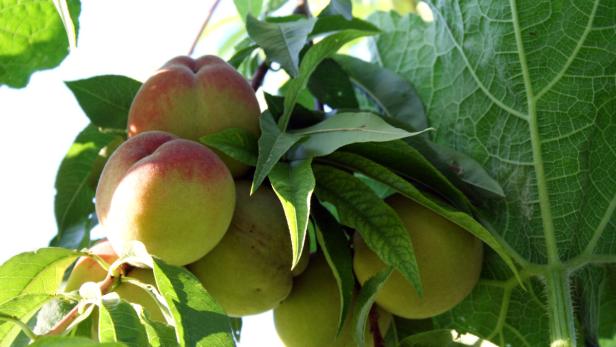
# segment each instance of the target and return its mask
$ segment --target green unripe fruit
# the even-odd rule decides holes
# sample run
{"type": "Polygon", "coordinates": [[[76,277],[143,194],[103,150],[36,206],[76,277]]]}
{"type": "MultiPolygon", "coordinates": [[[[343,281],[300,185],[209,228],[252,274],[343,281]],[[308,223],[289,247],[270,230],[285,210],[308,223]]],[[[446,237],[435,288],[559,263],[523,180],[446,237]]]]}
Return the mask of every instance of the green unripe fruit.
{"type": "Polygon", "coordinates": [[[230,227],[221,241],[213,250],[200,260],[188,266],[189,270],[193,272],[228,315],[236,317],[255,314],[267,311],[274,307],[289,294],[292,284],[291,264],[292,260],[290,238],[282,206],[271,188],[263,186],[251,196],[249,196],[251,181],[236,181],[236,207],[230,227]]]}
{"type": "MultiPolygon", "coordinates": [[[[107,271],[102,268],[99,263],[90,257],[83,257],[78,260],[70,274],[65,285],[65,291],[71,291],[78,290],[84,282],[99,282],[105,279],[107,275],[107,271]]],[[[147,311],[152,319],[159,321],[164,322],[165,320],[155,300],[144,290],[130,283],[122,282],[113,290],[123,299],[129,302],[139,304],[147,311]]],[[[115,262],[118,258],[108,241],[103,241],[93,246],[90,251],[101,258],[109,264],[115,262]]],[[[130,271],[129,276],[147,284],[155,285],[155,280],[152,271],[148,269],[135,268],[130,271]]]]}
{"type": "MultiPolygon", "coordinates": [[[[353,339],[353,330],[350,310],[342,330],[337,337],[338,320],[340,313],[340,297],[336,281],[331,270],[324,257],[320,254],[316,254],[311,258],[308,266],[304,273],[294,279],[293,289],[291,293],[274,311],[274,322],[279,336],[287,347],[352,347],[357,346],[353,339]]],[[[379,311],[379,328],[384,336],[391,321],[391,315],[384,311],[379,311]]],[[[367,346],[373,346],[373,338],[367,326],[365,338],[367,346]]]]}
{"type": "MultiPolygon", "coordinates": [[[[428,318],[448,311],[464,299],[472,290],[476,284],[480,274],[483,256],[483,245],[481,241],[463,229],[424,207],[399,195],[387,199],[388,204],[396,211],[410,235],[423,287],[423,297],[420,298],[413,286],[399,272],[394,271],[377,294],[376,303],[397,316],[412,319],[428,318]]],[[[378,272],[385,269],[385,265],[373,251],[369,249],[357,232],[354,238],[354,270],[358,279],[362,284],[378,272]]]]}

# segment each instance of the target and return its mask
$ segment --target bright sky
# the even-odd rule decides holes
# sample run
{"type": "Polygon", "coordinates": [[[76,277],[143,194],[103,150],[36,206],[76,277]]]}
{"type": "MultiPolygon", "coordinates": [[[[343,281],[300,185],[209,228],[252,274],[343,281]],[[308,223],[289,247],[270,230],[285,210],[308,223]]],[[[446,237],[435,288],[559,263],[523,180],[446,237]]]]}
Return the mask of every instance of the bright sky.
{"type": "MultiPolygon", "coordinates": [[[[1,118],[3,131],[0,137],[0,157],[2,161],[0,173],[0,264],[18,253],[45,247],[56,232],[53,203],[55,176],[60,162],[76,136],[88,122],[72,94],[63,82],[106,74],[117,74],[143,80],[173,56],[187,54],[213,0],[154,1],[150,0],[107,0],[103,1],[82,1],[78,47],[57,69],[35,73],[26,88],[17,90],[0,87],[1,118]]],[[[270,312],[262,315],[245,318],[241,347],[283,346],[276,336],[270,312]]],[[[194,56],[217,52],[219,37],[213,36],[198,45],[194,56]]],[[[213,21],[235,14],[234,2],[227,0],[221,2],[213,21]]]]}

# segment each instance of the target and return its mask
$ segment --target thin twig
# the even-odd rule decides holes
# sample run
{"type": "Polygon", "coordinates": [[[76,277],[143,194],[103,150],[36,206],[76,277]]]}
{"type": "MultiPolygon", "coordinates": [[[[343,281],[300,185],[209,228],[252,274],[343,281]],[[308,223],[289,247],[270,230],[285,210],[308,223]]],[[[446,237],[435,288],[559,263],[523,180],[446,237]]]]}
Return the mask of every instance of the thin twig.
{"type": "MultiPolygon", "coordinates": [[[[48,332],[44,335],[50,336],[61,335],[79,315],[79,305],[76,305],[48,332]]],[[[103,295],[109,292],[112,288],[115,281],[116,277],[109,273],[106,278],[98,283],[100,290],[103,295]]],[[[119,269],[119,275],[123,276],[132,270],[132,266],[128,264],[122,264],[119,269]]]]}
{"type": "Polygon", "coordinates": [[[373,336],[374,347],[384,347],[385,345],[384,340],[379,328],[378,319],[378,313],[374,304],[369,313],[369,322],[370,330],[373,336]]]}
{"type": "Polygon", "coordinates": [[[306,17],[310,17],[311,15],[310,9],[309,9],[307,0],[298,0],[297,3],[297,5],[293,12],[295,14],[302,14],[306,16],[306,17]]]}
{"type": "Polygon", "coordinates": [[[251,80],[251,85],[254,91],[256,92],[260,87],[263,83],[266,74],[269,69],[269,65],[264,60],[258,67],[253,76],[251,80]]]}
{"type": "Polygon", "coordinates": [[[196,47],[198,43],[200,38],[204,32],[217,7],[220,2],[220,0],[214,0],[214,1],[212,5],[207,13],[207,15],[199,31],[191,47],[188,54],[190,56],[193,54],[196,47]]]}

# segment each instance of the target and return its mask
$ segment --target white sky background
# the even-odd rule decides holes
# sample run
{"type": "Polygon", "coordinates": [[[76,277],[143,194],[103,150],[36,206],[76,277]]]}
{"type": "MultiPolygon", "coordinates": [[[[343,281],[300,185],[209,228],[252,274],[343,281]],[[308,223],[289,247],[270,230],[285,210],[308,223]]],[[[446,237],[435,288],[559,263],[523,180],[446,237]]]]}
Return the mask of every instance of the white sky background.
{"type": "MultiPolygon", "coordinates": [[[[204,20],[212,1],[194,0],[166,1],[138,0],[107,0],[103,1],[82,1],[78,46],[58,68],[35,73],[25,89],[0,88],[0,115],[2,132],[0,142],[0,263],[19,253],[45,247],[56,232],[53,203],[55,175],[62,159],[78,133],[87,125],[88,121],[72,94],[63,82],[106,74],[124,75],[143,81],[170,58],[178,55],[187,54],[204,20]]],[[[284,346],[277,338],[270,313],[244,319],[241,347],[260,346],[284,346]]],[[[194,53],[195,57],[208,53],[216,53],[219,38],[211,37],[201,42],[194,53]]],[[[213,20],[235,14],[233,0],[222,0],[213,20]]]]}

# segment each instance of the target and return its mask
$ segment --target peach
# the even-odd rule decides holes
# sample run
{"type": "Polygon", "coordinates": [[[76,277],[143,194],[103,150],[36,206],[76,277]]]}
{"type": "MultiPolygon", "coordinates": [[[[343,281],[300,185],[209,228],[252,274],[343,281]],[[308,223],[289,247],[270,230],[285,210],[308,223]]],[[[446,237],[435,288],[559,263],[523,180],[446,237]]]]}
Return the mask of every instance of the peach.
{"type": "MultiPolygon", "coordinates": [[[[395,315],[409,319],[419,319],[432,317],[450,310],[465,298],[474,288],[479,278],[482,266],[483,254],[483,245],[481,241],[465,230],[423,206],[403,196],[396,195],[387,199],[388,204],[396,211],[411,237],[423,287],[423,296],[419,296],[412,284],[404,278],[400,272],[394,271],[377,294],[376,303],[395,315]]],[[[387,267],[356,232],[354,239],[354,270],[359,282],[363,284],[371,277],[387,267]]]]}
{"type": "MultiPolygon", "coordinates": [[[[207,55],[196,59],[185,56],[175,57],[163,65],[161,69],[144,83],[133,100],[128,117],[128,135],[132,136],[150,130],[160,130],[172,133],[182,138],[198,141],[200,137],[229,128],[243,128],[258,136],[259,132],[258,118],[260,111],[254,91],[245,79],[231,66],[216,56],[207,55]]],[[[245,166],[225,156],[221,156],[236,178],[245,171],[245,166]]]]}
{"type": "Polygon", "coordinates": [[[207,290],[222,307],[228,315],[237,317],[265,312],[278,305],[290,292],[293,278],[291,268],[292,258],[290,237],[284,213],[281,204],[272,189],[268,187],[262,187],[250,196],[251,181],[246,180],[236,181],[236,207],[231,225],[222,240],[213,250],[200,260],[188,266],[189,270],[193,272],[207,290]]]}
{"type": "Polygon", "coordinates": [[[195,261],[207,254],[222,238],[230,223],[235,205],[235,186],[231,174],[220,158],[206,147],[193,141],[178,138],[171,134],[160,131],[151,131],[134,136],[119,146],[109,159],[102,172],[96,192],[96,210],[99,221],[116,253],[124,254],[131,240],[142,241],[149,253],[173,265],[185,265],[195,261]]]}

